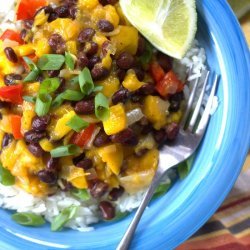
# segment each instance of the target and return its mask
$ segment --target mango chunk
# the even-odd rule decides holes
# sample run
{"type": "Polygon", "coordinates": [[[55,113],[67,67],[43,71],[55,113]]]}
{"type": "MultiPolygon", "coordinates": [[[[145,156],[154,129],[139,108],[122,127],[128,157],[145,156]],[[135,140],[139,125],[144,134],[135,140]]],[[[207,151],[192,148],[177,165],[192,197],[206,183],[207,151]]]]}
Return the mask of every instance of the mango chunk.
{"type": "Polygon", "coordinates": [[[134,71],[135,70],[129,70],[126,75],[124,81],[122,83],[123,86],[130,91],[134,91],[138,89],[143,86],[144,83],[139,81],[134,71]]]}
{"type": "Polygon", "coordinates": [[[23,107],[23,115],[21,119],[21,130],[23,134],[29,130],[31,129],[32,123],[33,118],[36,116],[35,109],[35,105],[32,103],[25,101],[23,103],[22,109],[23,107]]]}
{"type": "Polygon", "coordinates": [[[85,9],[89,10],[93,10],[99,3],[99,1],[97,0],[79,0],[78,2],[78,6],[81,10],[85,10],[85,9]]]}
{"type": "Polygon", "coordinates": [[[39,143],[41,147],[45,152],[49,152],[55,148],[54,144],[50,142],[47,138],[45,138],[41,140],[40,139],[39,143]]]}

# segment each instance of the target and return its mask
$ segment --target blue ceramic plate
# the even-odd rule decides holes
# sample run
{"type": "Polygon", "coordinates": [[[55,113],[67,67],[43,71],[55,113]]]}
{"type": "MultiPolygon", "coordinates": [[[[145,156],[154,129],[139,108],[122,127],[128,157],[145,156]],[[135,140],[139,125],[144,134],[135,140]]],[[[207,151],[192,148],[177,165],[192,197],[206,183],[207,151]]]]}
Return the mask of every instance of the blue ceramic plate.
{"type": "MultiPolygon", "coordinates": [[[[197,38],[206,50],[209,68],[221,76],[218,93],[220,103],[217,111],[212,117],[204,140],[197,155],[192,171],[186,179],[175,184],[168,194],[154,201],[145,212],[130,249],[172,249],[189,237],[212,215],[222,202],[232,187],[240,171],[248,150],[250,134],[250,90],[249,86],[250,66],[249,52],[238,23],[225,0],[198,0],[199,22],[198,34],[197,38]]],[[[16,250],[23,249],[115,249],[133,215],[119,222],[113,223],[101,223],[96,226],[96,230],[88,233],[81,233],[69,230],[57,233],[51,233],[48,225],[41,228],[25,228],[14,223],[11,219],[8,211],[0,210],[0,249],[16,250]]]]}

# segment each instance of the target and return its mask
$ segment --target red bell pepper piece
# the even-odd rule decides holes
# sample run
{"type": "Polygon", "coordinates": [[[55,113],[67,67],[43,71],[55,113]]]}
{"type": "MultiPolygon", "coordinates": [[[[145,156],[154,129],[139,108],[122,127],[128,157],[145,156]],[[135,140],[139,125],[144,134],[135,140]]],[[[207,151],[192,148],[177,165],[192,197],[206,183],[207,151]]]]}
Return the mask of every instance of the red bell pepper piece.
{"type": "Polygon", "coordinates": [[[18,5],[17,3],[17,10],[16,14],[17,20],[33,19],[36,12],[36,11],[42,7],[47,6],[48,4],[47,0],[20,0],[19,3],[18,5]]]}
{"type": "Polygon", "coordinates": [[[18,32],[8,29],[1,35],[0,40],[5,41],[3,40],[7,39],[18,42],[19,44],[23,44],[23,41],[20,36],[20,32],[19,34],[18,32]]]}
{"type": "Polygon", "coordinates": [[[155,81],[156,82],[158,82],[164,78],[165,74],[165,72],[158,62],[154,61],[150,66],[150,71],[151,75],[155,81]]]}
{"type": "Polygon", "coordinates": [[[0,99],[1,101],[10,102],[14,104],[22,104],[23,101],[22,96],[23,85],[22,84],[18,84],[18,85],[9,86],[1,87],[0,90],[0,99]]]}
{"type": "Polygon", "coordinates": [[[90,124],[87,128],[78,133],[75,133],[71,141],[74,144],[80,147],[82,147],[86,146],[91,138],[93,133],[95,130],[95,124],[90,124]]]}
{"type": "Polygon", "coordinates": [[[23,137],[22,133],[21,132],[21,119],[22,117],[18,115],[11,115],[10,119],[11,119],[12,132],[15,139],[22,139],[23,137]]]}
{"type": "Polygon", "coordinates": [[[156,89],[161,96],[166,97],[170,94],[174,94],[183,90],[184,86],[184,85],[178,78],[175,73],[171,70],[167,73],[166,73],[163,79],[157,82],[156,87],[156,89]]]}

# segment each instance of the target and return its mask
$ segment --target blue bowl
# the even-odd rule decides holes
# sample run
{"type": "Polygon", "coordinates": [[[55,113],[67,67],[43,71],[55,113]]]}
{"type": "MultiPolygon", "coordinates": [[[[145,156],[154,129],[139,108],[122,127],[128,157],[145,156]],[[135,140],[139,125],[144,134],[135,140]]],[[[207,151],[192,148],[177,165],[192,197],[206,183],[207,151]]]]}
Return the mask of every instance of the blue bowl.
{"type": "MultiPolygon", "coordinates": [[[[219,108],[212,117],[204,140],[200,148],[191,172],[185,180],[177,182],[167,194],[151,203],[149,207],[145,212],[132,243],[131,249],[173,249],[189,237],[208,220],[220,205],[232,187],[239,174],[248,150],[250,138],[250,89],[249,85],[250,67],[249,51],[238,23],[225,0],[201,0],[197,1],[199,16],[199,31],[197,37],[201,44],[206,50],[209,68],[221,76],[218,90],[219,108]]],[[[25,228],[14,223],[10,217],[10,212],[0,209],[0,249],[16,250],[21,249],[61,249],[65,248],[72,249],[115,249],[123,234],[132,218],[133,214],[119,222],[113,223],[100,223],[96,226],[96,230],[88,233],[81,233],[71,230],[55,233],[50,232],[49,225],[39,228],[25,228]]]]}

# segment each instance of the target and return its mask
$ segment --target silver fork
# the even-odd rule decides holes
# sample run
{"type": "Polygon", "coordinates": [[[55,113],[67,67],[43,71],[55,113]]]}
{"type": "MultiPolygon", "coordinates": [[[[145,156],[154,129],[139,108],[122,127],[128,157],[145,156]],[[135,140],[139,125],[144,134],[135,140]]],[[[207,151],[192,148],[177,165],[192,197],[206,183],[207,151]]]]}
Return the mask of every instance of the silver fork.
{"type": "Polygon", "coordinates": [[[145,195],[133,219],[121,241],[116,250],[127,250],[133,237],[134,233],[142,215],[144,211],[151,199],[156,189],[160,183],[163,177],[169,169],[184,161],[192,155],[195,151],[199,145],[202,139],[206,129],[209,119],[210,115],[210,111],[213,103],[213,99],[215,94],[219,76],[215,75],[214,80],[208,100],[206,104],[205,109],[200,119],[199,120],[199,115],[207,85],[210,72],[207,71],[202,73],[205,77],[201,92],[196,105],[193,112],[193,103],[197,92],[198,84],[200,79],[196,79],[196,80],[190,94],[189,100],[187,104],[186,109],[180,124],[180,129],[179,134],[173,144],[169,145],[165,145],[161,150],[160,153],[158,169],[157,170],[150,186],[145,195]],[[189,121],[190,115],[191,117],[189,121]]]}

